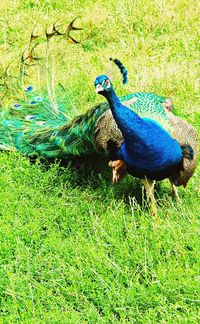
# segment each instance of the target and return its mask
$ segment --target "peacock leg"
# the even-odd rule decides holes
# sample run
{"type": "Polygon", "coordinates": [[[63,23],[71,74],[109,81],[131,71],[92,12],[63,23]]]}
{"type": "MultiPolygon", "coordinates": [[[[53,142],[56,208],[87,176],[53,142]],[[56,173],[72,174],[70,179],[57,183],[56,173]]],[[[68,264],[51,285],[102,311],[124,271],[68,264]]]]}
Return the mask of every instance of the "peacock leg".
{"type": "Polygon", "coordinates": [[[147,196],[148,200],[149,198],[150,203],[150,207],[152,215],[156,218],[157,218],[157,208],[155,199],[154,195],[154,191],[155,181],[150,180],[145,177],[145,179],[142,179],[142,182],[144,186],[147,196]]]}
{"type": "Polygon", "coordinates": [[[176,198],[178,201],[180,198],[178,192],[178,188],[176,186],[171,179],[170,181],[172,188],[172,196],[176,198]]]}
{"type": "Polygon", "coordinates": [[[113,183],[117,183],[125,176],[126,172],[126,164],[121,160],[114,160],[116,161],[111,161],[107,164],[112,168],[113,174],[112,181],[113,183]]]}

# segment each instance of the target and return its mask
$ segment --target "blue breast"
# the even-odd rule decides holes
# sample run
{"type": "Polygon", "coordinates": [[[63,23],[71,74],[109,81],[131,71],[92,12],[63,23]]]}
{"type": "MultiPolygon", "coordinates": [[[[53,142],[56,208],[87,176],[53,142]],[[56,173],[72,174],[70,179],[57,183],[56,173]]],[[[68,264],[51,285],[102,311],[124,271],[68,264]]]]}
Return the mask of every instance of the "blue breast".
{"type": "Polygon", "coordinates": [[[135,169],[133,168],[145,170],[151,172],[162,170],[177,164],[181,161],[182,157],[182,151],[180,146],[178,142],[171,137],[168,132],[164,129],[157,123],[149,119],[144,119],[138,123],[133,120],[129,119],[129,127],[125,128],[123,133],[124,137],[124,142],[118,151],[118,155],[120,159],[124,160],[130,168],[135,169]],[[134,132],[130,131],[134,127],[134,132]]]}

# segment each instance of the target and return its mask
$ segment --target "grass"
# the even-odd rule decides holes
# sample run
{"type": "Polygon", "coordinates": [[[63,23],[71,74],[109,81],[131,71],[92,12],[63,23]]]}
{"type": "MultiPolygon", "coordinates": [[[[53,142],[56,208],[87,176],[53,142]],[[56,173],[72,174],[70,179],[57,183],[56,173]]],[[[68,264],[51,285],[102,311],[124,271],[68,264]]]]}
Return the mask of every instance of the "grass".
{"type": "MultiPolygon", "coordinates": [[[[190,323],[198,323],[200,319],[199,228],[199,180],[200,172],[199,165],[186,190],[180,188],[181,201],[177,203],[170,197],[170,188],[167,181],[163,181],[157,190],[160,224],[155,226],[145,202],[141,198],[141,187],[138,181],[129,176],[116,186],[111,185],[111,173],[104,164],[91,168],[86,161],[79,170],[71,164],[64,167],[57,163],[47,166],[38,161],[34,164],[16,153],[0,153],[0,245],[0,307],[2,323],[190,323]]],[[[93,80],[108,69],[112,69],[114,83],[118,94],[139,91],[150,91],[173,98],[177,114],[186,119],[200,130],[199,61],[198,23],[199,19],[199,3],[186,0],[170,1],[120,1],[111,0],[106,2],[80,1],[5,1],[1,5],[1,23],[0,60],[2,72],[9,65],[9,76],[18,76],[21,53],[26,49],[33,26],[36,22],[36,32],[44,36],[45,25],[51,26],[57,19],[67,24],[76,16],[82,16],[75,26],[83,26],[85,30],[71,35],[82,40],[82,45],[70,45],[63,36],[50,42],[51,61],[55,68],[55,84],[61,82],[67,90],[72,103],[72,115],[83,112],[101,100],[94,92],[93,80]],[[126,88],[122,87],[118,70],[107,62],[111,55],[122,60],[129,72],[129,83],[126,88]]],[[[40,74],[34,65],[24,83],[45,86],[46,82],[43,69],[40,74]]],[[[2,105],[6,104],[14,94],[3,93],[2,105]]],[[[42,42],[37,51],[38,55],[45,55],[45,46],[42,42]]]]}

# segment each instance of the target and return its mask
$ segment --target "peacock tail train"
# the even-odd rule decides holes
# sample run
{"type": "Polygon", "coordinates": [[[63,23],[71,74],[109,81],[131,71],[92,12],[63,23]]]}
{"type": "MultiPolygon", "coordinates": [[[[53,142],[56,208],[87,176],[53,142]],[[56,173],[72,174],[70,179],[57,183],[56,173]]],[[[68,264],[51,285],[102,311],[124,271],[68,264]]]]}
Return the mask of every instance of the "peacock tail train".
{"type": "Polygon", "coordinates": [[[68,112],[69,104],[66,100],[65,93],[59,93],[60,101],[56,101],[57,109],[55,110],[48,95],[37,95],[32,86],[28,86],[22,94],[23,98],[9,105],[10,106],[2,110],[0,120],[1,124],[0,131],[0,150],[16,150],[27,156],[31,157],[40,156],[46,158],[68,158],[72,156],[77,156],[91,153],[95,151],[94,135],[95,122],[101,113],[101,108],[96,111],[93,109],[85,114],[71,120],[69,110],[68,112]]]}

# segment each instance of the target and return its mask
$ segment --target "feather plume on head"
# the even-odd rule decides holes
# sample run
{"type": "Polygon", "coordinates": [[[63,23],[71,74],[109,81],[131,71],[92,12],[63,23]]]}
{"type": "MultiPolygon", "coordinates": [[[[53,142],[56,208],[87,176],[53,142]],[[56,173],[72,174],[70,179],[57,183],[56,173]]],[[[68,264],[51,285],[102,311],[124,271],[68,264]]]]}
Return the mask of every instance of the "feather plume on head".
{"type": "Polygon", "coordinates": [[[120,70],[121,73],[123,77],[123,81],[122,79],[123,84],[127,84],[128,82],[128,72],[125,67],[120,60],[116,59],[114,59],[110,58],[110,61],[112,61],[117,65],[120,70]]]}

